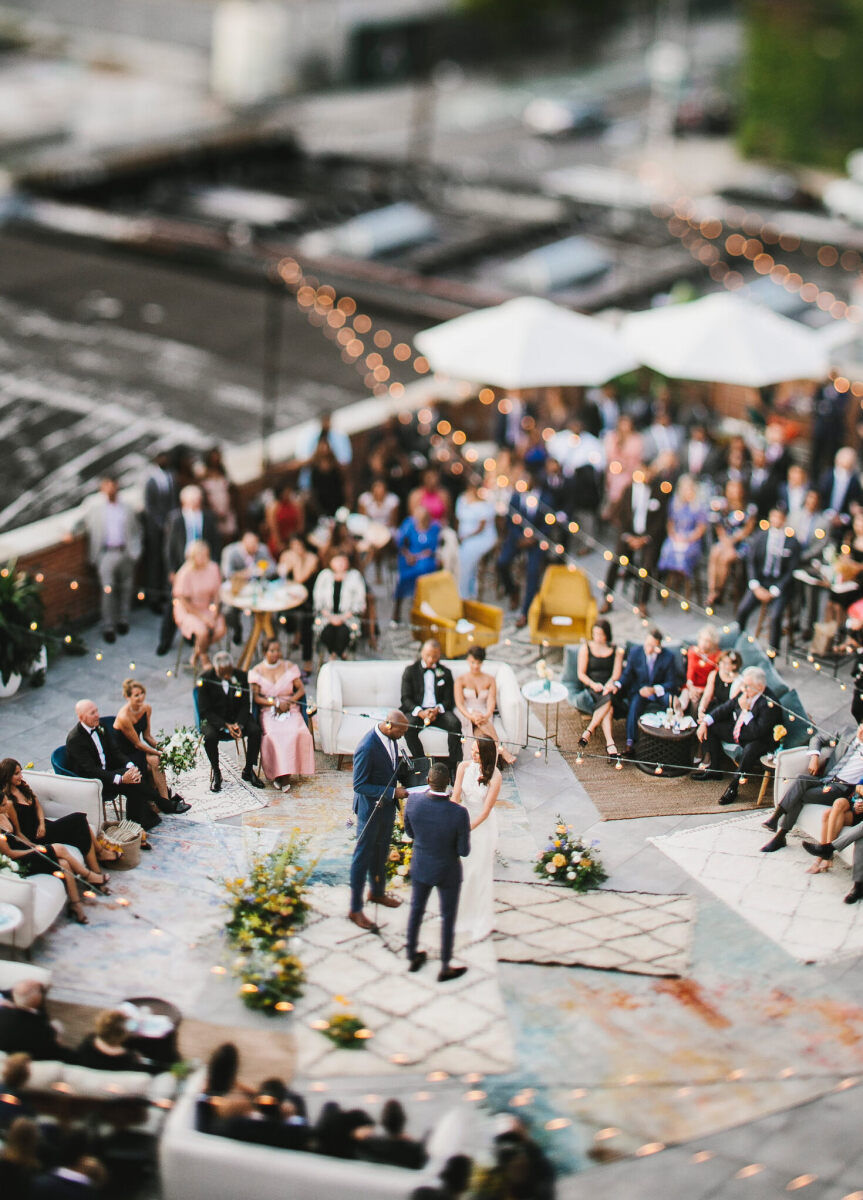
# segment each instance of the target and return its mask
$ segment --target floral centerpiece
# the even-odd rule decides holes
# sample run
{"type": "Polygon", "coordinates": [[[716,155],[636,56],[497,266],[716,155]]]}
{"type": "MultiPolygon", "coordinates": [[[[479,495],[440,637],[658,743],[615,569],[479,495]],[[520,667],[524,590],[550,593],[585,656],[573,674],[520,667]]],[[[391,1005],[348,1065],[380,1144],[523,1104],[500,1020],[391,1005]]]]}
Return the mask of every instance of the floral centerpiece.
{"type": "Polygon", "coordinates": [[[783,750],[783,741],[788,732],[787,728],[780,723],[774,726],[773,731],[773,737],[776,744],[776,752],[783,750]]]}
{"type": "Polygon", "coordinates": [[[292,1011],[293,1001],[302,995],[305,973],[300,959],[293,953],[287,940],[279,940],[268,950],[255,950],[235,961],[234,970],[241,982],[240,994],[247,1007],[272,1014],[292,1011]]]}
{"type": "Polygon", "coordinates": [[[412,857],[413,847],[412,839],[404,831],[403,818],[400,813],[393,827],[391,842],[386,864],[387,880],[392,880],[408,882],[410,877],[410,865],[412,857]]]}
{"type": "Polygon", "coordinates": [[[170,733],[160,731],[156,739],[158,748],[162,753],[162,765],[165,770],[170,771],[174,779],[190,771],[195,767],[201,742],[201,734],[191,727],[180,726],[170,733]]]}
{"type": "Polygon", "coordinates": [[[24,873],[21,869],[21,865],[18,861],[0,853],[0,872],[5,872],[18,875],[23,875],[24,873]]]}
{"type": "Polygon", "coordinates": [[[322,1019],[314,1022],[312,1026],[339,1047],[349,1049],[363,1048],[367,1040],[373,1036],[372,1031],[367,1028],[356,1014],[350,1011],[349,1002],[345,997],[337,996],[333,999],[342,1006],[345,1011],[336,1012],[327,1019],[322,1019]]]}
{"type": "Polygon", "coordinates": [[[572,836],[572,826],[566,825],[558,814],[554,831],[545,848],[540,854],[534,868],[535,873],[545,881],[559,884],[578,892],[588,891],[606,879],[607,875],[595,849],[597,842],[585,843],[583,839],[572,836]]]}
{"type": "Polygon", "coordinates": [[[540,658],[537,662],[536,667],[537,675],[543,682],[543,691],[550,692],[551,688],[551,684],[554,678],[554,674],[544,658],[540,658]]]}

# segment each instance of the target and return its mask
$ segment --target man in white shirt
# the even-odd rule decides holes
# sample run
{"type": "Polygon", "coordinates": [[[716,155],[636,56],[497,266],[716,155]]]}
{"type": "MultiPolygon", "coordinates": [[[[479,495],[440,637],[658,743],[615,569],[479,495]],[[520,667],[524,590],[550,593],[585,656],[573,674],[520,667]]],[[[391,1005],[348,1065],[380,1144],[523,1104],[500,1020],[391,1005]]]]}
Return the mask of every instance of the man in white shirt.
{"type": "Polygon", "coordinates": [[[114,643],[117,633],[123,635],[128,633],[135,566],[141,552],[141,534],[137,516],[120,497],[117,479],[109,474],[101,478],[99,494],[86,511],[83,522],[87,534],[89,559],[96,568],[100,584],[101,616],[103,636],[107,642],[114,643]]]}

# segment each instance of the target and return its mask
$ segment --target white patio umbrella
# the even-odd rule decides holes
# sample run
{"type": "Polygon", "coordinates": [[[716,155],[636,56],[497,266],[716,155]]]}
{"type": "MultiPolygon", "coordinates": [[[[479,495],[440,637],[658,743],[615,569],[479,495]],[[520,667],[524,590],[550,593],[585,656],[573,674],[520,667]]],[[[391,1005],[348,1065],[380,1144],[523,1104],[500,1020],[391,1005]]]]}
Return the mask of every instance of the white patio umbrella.
{"type": "Polygon", "coordinates": [[[618,333],[599,319],[579,314],[538,297],[521,297],[498,306],[474,311],[419,333],[413,341],[435,372],[474,382],[512,389],[574,385],[597,386],[639,365],[618,333]]]}
{"type": "Polygon", "coordinates": [[[734,294],[711,294],[700,300],[632,314],[622,322],[622,332],[628,346],[641,362],[671,378],[758,387],[789,380],[820,380],[826,377],[829,367],[828,352],[816,332],[734,294]]]}

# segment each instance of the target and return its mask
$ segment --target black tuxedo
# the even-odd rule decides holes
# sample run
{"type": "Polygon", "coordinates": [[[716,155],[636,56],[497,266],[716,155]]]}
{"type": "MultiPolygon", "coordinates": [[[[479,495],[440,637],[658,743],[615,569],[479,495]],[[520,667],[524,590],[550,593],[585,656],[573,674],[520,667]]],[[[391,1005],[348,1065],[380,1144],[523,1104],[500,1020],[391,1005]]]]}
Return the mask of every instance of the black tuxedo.
{"type": "MultiPolygon", "coordinates": [[[[187,531],[182,509],[176,509],[168,517],[165,524],[163,542],[164,564],[165,572],[169,582],[185,561],[187,531]]],[[[201,515],[202,539],[209,547],[212,560],[218,564],[220,560],[221,541],[215,516],[210,509],[203,508],[201,515]]],[[[167,649],[173,640],[175,629],[173,614],[173,606],[169,595],[167,600],[160,631],[160,647],[167,649]]]]}
{"type": "Polygon", "coordinates": [[[145,831],[160,823],[160,817],[151,809],[151,802],[164,810],[171,809],[143,775],[140,783],[134,784],[117,782],[127,769],[127,761],[117,749],[115,743],[101,725],[96,730],[106,759],[104,768],[92,737],[78,721],[66,737],[66,750],[69,770],[81,777],[101,780],[103,788],[103,798],[109,802],[121,794],[126,797],[126,809],[128,817],[142,826],[145,831]]]}
{"type": "MultiPolygon", "coordinates": [[[[657,478],[649,486],[649,498],[643,535],[637,534],[634,529],[633,492],[632,483],[626,488],[610,517],[611,522],[620,530],[613,558],[609,565],[605,581],[606,592],[614,592],[620,568],[619,558],[624,555],[647,571],[648,577],[655,577],[660,552],[667,530],[669,495],[661,490],[661,481],[657,478]],[[634,549],[631,539],[644,535],[649,540],[639,549],[634,549]]],[[[650,582],[646,579],[638,582],[636,604],[646,605],[650,590],[650,582]]]]}
{"type": "Polygon", "coordinates": [[[174,475],[169,469],[164,472],[154,470],[145,481],[143,505],[144,553],[146,568],[146,582],[149,603],[155,607],[164,601],[170,605],[170,597],[166,596],[164,537],[166,521],[177,505],[177,489],[174,475]]]}
{"type": "Polygon", "coordinates": [[[794,536],[785,535],[780,555],[768,563],[767,553],[770,530],[763,530],[752,536],[747,563],[747,569],[750,585],[737,610],[736,617],[742,631],[751,614],[760,602],[752,589],[755,585],[773,590],[774,596],[770,610],[770,645],[777,648],[780,644],[783,613],[789,602],[793,585],[793,572],[799,566],[801,555],[801,546],[794,536]]]}
{"type": "Polygon", "coordinates": [[[712,720],[707,733],[706,748],[710,755],[711,768],[718,771],[725,756],[722,743],[737,742],[743,750],[737,765],[737,775],[732,777],[731,784],[736,791],[741,775],[760,775],[764,773],[759,759],[773,747],[772,729],[781,716],[781,710],[771,707],[767,695],[763,693],[756,699],[751,711],[752,719],[740,727],[737,738],[734,737],[734,731],[741,713],[738,696],[717,707],[710,715],[712,720]]]}
{"type": "MultiPolygon", "coordinates": [[[[433,668],[435,675],[435,702],[443,706],[444,712],[439,712],[430,723],[446,730],[448,735],[448,750],[450,770],[453,777],[457,766],[462,759],[461,724],[455,712],[454,683],[451,671],[439,663],[433,668]]],[[[403,672],[401,688],[401,709],[408,718],[410,723],[404,738],[412,757],[422,757],[424,753],[419,733],[422,726],[414,711],[424,706],[425,672],[419,659],[407,667],[403,672]]]]}
{"type": "Polygon", "coordinates": [[[429,896],[433,888],[438,888],[442,923],[441,944],[441,963],[445,968],[451,959],[462,874],[461,858],[468,855],[470,848],[470,819],[466,807],[451,803],[448,796],[429,792],[410,795],[405,810],[405,831],[413,840],[413,852],[411,862],[411,905],[407,935],[407,954],[410,961],[416,954],[419,931],[429,896]]]}
{"type": "Polygon", "coordinates": [[[59,1044],[56,1032],[44,1012],[35,1012],[17,1007],[10,1003],[0,1003],[0,1051],[9,1054],[16,1052],[26,1052],[33,1060],[53,1060],[66,1061],[72,1058],[72,1053],[59,1044]]]}
{"type": "Polygon", "coordinates": [[[247,673],[237,668],[233,668],[226,690],[214,667],[202,675],[196,686],[197,705],[205,751],[214,771],[219,771],[219,741],[224,740],[227,726],[233,724],[239,725],[246,740],[245,772],[250,772],[254,769],[260,750],[262,735],[261,728],[252,710],[250,690],[247,673]]]}

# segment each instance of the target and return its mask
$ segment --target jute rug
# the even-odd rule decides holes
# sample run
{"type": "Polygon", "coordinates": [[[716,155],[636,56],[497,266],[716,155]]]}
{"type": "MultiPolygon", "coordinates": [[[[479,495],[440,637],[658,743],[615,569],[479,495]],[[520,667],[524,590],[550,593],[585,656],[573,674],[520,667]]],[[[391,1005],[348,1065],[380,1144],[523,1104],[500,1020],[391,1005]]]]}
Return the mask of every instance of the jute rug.
{"type": "Polygon", "coordinates": [[[493,943],[500,961],[577,966],[659,976],[679,976],[687,971],[695,918],[695,902],[692,896],[597,890],[582,895],[550,884],[496,881],[494,891],[496,915],[493,943]]]}
{"type": "MultiPolygon", "coordinates": [[[[561,754],[598,809],[604,821],[649,817],[716,813],[749,810],[754,806],[760,784],[760,779],[752,779],[741,789],[738,803],[719,808],[717,802],[725,787],[725,780],[695,783],[687,776],[676,777],[649,775],[626,762],[620,771],[606,761],[602,731],[594,732],[581,762],[577,763],[577,742],[582,730],[582,717],[564,701],[560,707],[560,734],[561,754]]],[[[623,722],[615,722],[614,731],[618,749],[625,745],[623,722]]]]}

